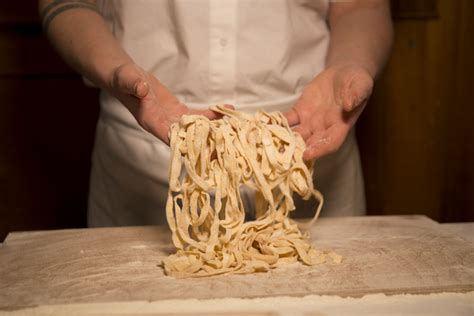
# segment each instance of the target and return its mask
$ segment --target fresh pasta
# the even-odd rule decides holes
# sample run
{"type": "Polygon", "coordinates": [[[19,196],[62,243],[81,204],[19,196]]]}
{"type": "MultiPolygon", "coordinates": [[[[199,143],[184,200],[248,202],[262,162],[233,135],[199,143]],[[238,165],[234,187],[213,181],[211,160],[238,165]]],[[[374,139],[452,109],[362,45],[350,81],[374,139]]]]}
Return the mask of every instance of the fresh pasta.
{"type": "Polygon", "coordinates": [[[308,235],[301,232],[297,223],[288,216],[294,209],[293,192],[305,199],[315,198],[318,202],[314,217],[305,225],[310,226],[318,217],[323,204],[323,197],[312,185],[312,167],[303,161],[304,143],[302,137],[292,131],[281,112],[266,113],[260,110],[254,116],[219,106],[212,109],[224,115],[221,119],[212,120],[196,115],[183,116],[180,121],[172,126],[170,133],[171,161],[169,173],[169,188],[166,214],[176,252],[163,260],[165,273],[175,277],[199,277],[230,273],[249,273],[269,270],[280,264],[300,261],[307,265],[319,264],[329,258],[335,261],[341,261],[337,255],[316,250],[308,242],[308,235]],[[245,221],[245,211],[241,193],[241,186],[247,186],[256,191],[255,221],[245,221]],[[185,174],[181,175],[184,166],[185,174]]]}

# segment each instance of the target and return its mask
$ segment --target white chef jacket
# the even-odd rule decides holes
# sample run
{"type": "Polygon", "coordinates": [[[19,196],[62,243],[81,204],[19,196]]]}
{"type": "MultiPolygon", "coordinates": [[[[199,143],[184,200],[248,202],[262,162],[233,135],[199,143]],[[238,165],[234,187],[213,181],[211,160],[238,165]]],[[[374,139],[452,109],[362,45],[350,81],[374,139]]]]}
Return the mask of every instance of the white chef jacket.
{"type": "MultiPolygon", "coordinates": [[[[211,104],[232,103],[238,110],[250,112],[260,109],[267,111],[290,109],[300,96],[303,89],[324,67],[330,37],[326,19],[329,4],[327,0],[135,0],[99,1],[99,7],[115,36],[135,62],[145,70],[153,74],[184,103],[192,108],[208,108],[211,104]]],[[[101,114],[97,127],[90,187],[88,221],[90,226],[135,225],[163,223],[167,189],[169,154],[168,146],[142,129],[124,106],[109,94],[101,92],[101,114]]],[[[326,202],[323,213],[327,215],[359,215],[366,211],[358,149],[352,131],[339,151],[316,162],[315,183],[325,196],[326,202]]],[[[246,193],[247,205],[252,208],[252,196],[246,193]]]]}

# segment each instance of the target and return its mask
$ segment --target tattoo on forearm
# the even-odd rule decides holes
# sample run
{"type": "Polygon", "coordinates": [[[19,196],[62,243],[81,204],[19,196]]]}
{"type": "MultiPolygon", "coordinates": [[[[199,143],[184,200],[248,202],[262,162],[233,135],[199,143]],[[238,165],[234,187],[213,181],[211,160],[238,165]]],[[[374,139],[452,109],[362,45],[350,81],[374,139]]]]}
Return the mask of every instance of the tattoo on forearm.
{"type": "Polygon", "coordinates": [[[44,20],[44,17],[48,14],[54,9],[65,4],[70,3],[82,3],[87,5],[88,4],[92,5],[92,3],[90,1],[86,0],[54,0],[50,3],[41,11],[40,15],[44,20]]]}
{"type": "Polygon", "coordinates": [[[96,5],[86,0],[54,0],[42,10],[41,15],[44,32],[47,33],[49,26],[53,19],[62,13],[68,10],[75,9],[88,9],[93,11],[99,13],[96,5]]]}

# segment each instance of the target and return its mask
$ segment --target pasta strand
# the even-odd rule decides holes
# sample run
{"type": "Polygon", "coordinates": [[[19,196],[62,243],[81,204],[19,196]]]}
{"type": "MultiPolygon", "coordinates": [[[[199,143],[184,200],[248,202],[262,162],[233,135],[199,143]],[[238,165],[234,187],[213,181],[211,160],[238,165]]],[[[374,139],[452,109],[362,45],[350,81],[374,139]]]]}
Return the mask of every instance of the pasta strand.
{"type": "Polygon", "coordinates": [[[210,120],[203,116],[191,115],[185,116],[171,127],[170,135],[171,147],[171,163],[169,171],[169,189],[166,213],[172,236],[172,240],[177,252],[164,259],[162,263],[166,274],[179,278],[208,276],[231,273],[247,273],[267,271],[281,264],[300,261],[307,265],[314,265],[330,259],[340,263],[341,257],[335,254],[316,250],[308,241],[308,235],[301,232],[300,227],[309,227],[318,219],[323,203],[323,195],[313,187],[312,177],[313,165],[302,160],[305,144],[301,136],[291,130],[284,116],[279,112],[268,113],[260,111],[253,116],[216,105],[213,110],[224,115],[220,120],[210,120]],[[318,201],[314,216],[308,223],[298,223],[288,216],[295,210],[292,193],[296,193],[306,200],[312,197],[318,201]],[[243,185],[256,190],[256,220],[245,222],[245,211],[240,191],[243,185]],[[186,174],[181,175],[182,168],[186,174]]]}

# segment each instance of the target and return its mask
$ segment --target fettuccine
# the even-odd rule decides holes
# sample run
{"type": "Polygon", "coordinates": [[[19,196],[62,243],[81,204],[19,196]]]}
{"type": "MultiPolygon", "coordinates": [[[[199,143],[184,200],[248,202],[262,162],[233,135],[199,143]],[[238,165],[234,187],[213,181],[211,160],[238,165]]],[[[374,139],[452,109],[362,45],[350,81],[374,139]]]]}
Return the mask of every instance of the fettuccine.
{"type": "Polygon", "coordinates": [[[268,113],[260,111],[253,116],[218,106],[212,109],[223,114],[222,119],[212,120],[197,115],[183,116],[180,121],[172,126],[170,134],[171,154],[168,201],[166,208],[167,219],[172,233],[172,241],[178,251],[162,261],[166,274],[178,277],[198,277],[229,273],[247,273],[270,270],[279,264],[300,261],[310,266],[325,261],[327,255],[336,261],[341,259],[316,249],[309,244],[307,235],[301,232],[296,222],[289,217],[289,213],[294,210],[293,191],[305,199],[314,198],[319,202],[313,218],[307,225],[311,225],[318,217],[323,203],[323,196],[313,188],[312,167],[303,162],[304,140],[289,128],[287,121],[280,112],[268,113]],[[256,190],[256,221],[245,221],[245,212],[240,189],[244,185],[256,190]],[[184,177],[180,176],[183,166],[186,171],[184,177]]]}

